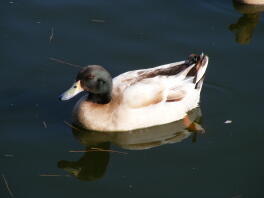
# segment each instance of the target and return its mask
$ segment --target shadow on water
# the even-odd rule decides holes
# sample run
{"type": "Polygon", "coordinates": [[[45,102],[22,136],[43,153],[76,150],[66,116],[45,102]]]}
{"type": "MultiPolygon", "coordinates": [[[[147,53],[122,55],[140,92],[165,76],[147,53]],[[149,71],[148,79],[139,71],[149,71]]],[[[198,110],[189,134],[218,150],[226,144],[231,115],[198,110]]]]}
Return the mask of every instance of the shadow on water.
{"type": "Polygon", "coordinates": [[[233,6],[239,13],[243,14],[238,20],[235,24],[231,24],[228,29],[234,33],[235,33],[235,38],[237,43],[242,44],[246,44],[250,43],[252,37],[257,24],[258,24],[260,17],[261,14],[264,10],[264,5],[248,5],[237,3],[237,2],[233,0],[233,6]]]}
{"type": "Polygon", "coordinates": [[[200,108],[197,108],[187,113],[189,114],[183,119],[172,123],[141,129],[122,132],[106,132],[90,131],[74,127],[72,129],[73,135],[79,140],[81,144],[85,145],[84,155],[77,161],[70,161],[62,160],[58,162],[58,167],[68,172],[72,175],[81,180],[91,181],[104,177],[110,157],[110,145],[113,144],[123,149],[132,150],[143,150],[167,144],[171,144],[180,142],[191,136],[193,143],[197,141],[197,134],[205,132],[201,125],[202,114],[200,108]]]}

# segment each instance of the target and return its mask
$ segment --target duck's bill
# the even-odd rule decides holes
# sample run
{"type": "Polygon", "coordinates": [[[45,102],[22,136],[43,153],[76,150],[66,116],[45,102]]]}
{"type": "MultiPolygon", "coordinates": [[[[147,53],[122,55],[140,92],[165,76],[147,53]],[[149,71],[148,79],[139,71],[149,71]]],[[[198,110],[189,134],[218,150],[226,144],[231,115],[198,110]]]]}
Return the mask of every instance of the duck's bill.
{"type": "Polygon", "coordinates": [[[72,86],[59,97],[60,100],[63,101],[68,100],[72,98],[81,92],[84,91],[80,84],[80,81],[76,81],[78,82],[75,82],[72,86]]]}

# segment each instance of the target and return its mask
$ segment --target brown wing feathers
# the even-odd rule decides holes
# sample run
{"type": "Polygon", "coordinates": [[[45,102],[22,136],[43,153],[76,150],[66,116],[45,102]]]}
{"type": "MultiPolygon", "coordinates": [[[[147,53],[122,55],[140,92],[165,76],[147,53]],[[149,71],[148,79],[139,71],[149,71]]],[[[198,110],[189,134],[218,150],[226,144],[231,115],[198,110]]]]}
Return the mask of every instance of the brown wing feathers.
{"type": "Polygon", "coordinates": [[[193,54],[191,54],[186,61],[182,64],[169,67],[156,69],[152,71],[145,71],[147,72],[140,71],[138,72],[139,76],[138,77],[138,81],[139,81],[146,78],[152,78],[158,76],[172,76],[177,74],[188,68],[190,66],[194,64],[196,64],[187,74],[186,76],[194,76],[194,83],[196,83],[196,79],[197,73],[202,64],[203,57],[199,55],[193,54]]]}
{"type": "Polygon", "coordinates": [[[193,83],[199,83],[196,81],[200,81],[202,79],[197,79],[197,75],[199,70],[203,64],[204,58],[204,56],[202,55],[200,56],[195,54],[191,54],[188,59],[187,62],[188,60],[190,64],[196,64],[188,73],[186,76],[194,76],[193,83]]]}

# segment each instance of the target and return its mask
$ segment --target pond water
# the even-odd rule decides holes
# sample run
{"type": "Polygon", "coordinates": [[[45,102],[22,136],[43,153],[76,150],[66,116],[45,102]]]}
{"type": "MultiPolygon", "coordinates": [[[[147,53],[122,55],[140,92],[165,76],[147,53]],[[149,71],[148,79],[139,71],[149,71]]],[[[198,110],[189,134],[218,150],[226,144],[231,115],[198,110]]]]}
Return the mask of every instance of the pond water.
{"type": "Polygon", "coordinates": [[[1,43],[1,69],[0,166],[1,179],[0,186],[0,197],[44,198],[49,197],[130,197],[233,198],[264,198],[262,187],[264,176],[263,144],[264,132],[260,124],[263,114],[263,94],[264,17],[261,8],[242,8],[228,0],[151,1],[61,0],[42,0],[15,1],[0,1],[2,17],[0,33],[1,43]],[[107,68],[114,76],[129,70],[150,67],[183,60],[192,53],[207,53],[210,58],[204,87],[201,96],[201,111],[199,120],[206,133],[194,135],[181,132],[176,138],[164,132],[172,130],[173,126],[160,130],[163,136],[156,132],[147,136],[121,136],[89,137],[73,131],[66,123],[70,122],[72,108],[79,97],[65,103],[58,102],[58,97],[73,81],[78,70],[77,65],[100,64],[107,68]],[[105,151],[84,153],[71,151],[83,151],[94,137],[98,144],[97,148],[105,151]]]}

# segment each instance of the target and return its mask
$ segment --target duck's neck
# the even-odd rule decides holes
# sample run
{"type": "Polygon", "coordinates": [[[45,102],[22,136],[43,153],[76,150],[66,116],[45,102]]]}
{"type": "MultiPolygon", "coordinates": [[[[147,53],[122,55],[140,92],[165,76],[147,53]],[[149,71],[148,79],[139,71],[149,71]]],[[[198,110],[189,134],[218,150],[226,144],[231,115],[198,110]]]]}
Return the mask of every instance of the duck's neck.
{"type": "Polygon", "coordinates": [[[86,100],[89,101],[94,102],[92,103],[102,104],[106,104],[110,102],[112,98],[111,95],[111,93],[98,94],[90,93],[88,94],[90,95],[88,95],[86,100]]]}

